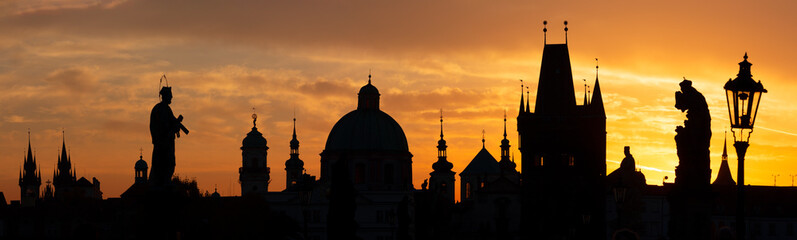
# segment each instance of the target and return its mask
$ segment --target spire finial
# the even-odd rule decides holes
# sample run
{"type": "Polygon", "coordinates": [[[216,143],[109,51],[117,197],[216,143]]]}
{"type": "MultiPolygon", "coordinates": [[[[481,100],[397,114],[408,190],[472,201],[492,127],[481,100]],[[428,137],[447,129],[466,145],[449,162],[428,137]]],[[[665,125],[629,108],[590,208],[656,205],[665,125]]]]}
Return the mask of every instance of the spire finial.
{"type": "Polygon", "coordinates": [[[371,69],[369,69],[368,82],[369,86],[371,83],[371,69]]]}
{"type": "Polygon", "coordinates": [[[566,41],[565,40],[566,45],[568,43],[567,38],[568,26],[567,28],[568,23],[569,22],[565,20],[564,23],[565,29],[564,27],[565,35],[566,38],[565,39],[566,41]]]}
{"type": "Polygon", "coordinates": [[[504,129],[503,136],[505,140],[507,136],[506,126],[507,118],[507,111],[505,108],[504,113],[504,120],[503,118],[504,125],[504,129]]]}
{"type": "Polygon", "coordinates": [[[443,111],[441,107],[440,112],[440,130],[441,128],[440,136],[442,140],[443,138],[443,111]]]}
{"type": "Polygon", "coordinates": [[[485,131],[483,128],[482,133],[482,138],[483,148],[485,148],[485,131]]]}
{"type": "Polygon", "coordinates": [[[745,52],[745,54],[743,58],[745,59],[743,60],[747,60],[748,58],[747,52],[745,52]]]}
{"type": "Polygon", "coordinates": [[[545,20],[543,21],[544,27],[543,31],[544,33],[544,44],[547,44],[547,20],[545,20]]]}
{"type": "Polygon", "coordinates": [[[596,64],[596,80],[598,77],[598,73],[599,65],[598,58],[595,58],[596,64]]]}
{"type": "Polygon", "coordinates": [[[253,114],[251,116],[253,120],[253,127],[256,127],[256,119],[257,121],[256,108],[254,107],[252,107],[253,114]]]}

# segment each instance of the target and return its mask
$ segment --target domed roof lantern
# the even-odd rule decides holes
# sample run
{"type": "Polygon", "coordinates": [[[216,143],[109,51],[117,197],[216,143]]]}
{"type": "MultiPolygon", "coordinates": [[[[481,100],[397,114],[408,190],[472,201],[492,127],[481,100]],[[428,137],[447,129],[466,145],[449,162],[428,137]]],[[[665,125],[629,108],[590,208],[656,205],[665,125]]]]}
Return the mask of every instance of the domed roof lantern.
{"type": "Polygon", "coordinates": [[[262,133],[260,133],[256,127],[256,122],[257,116],[256,114],[252,114],[253,121],[253,125],[252,129],[242,141],[242,148],[264,148],[268,149],[267,144],[267,140],[263,137],[262,133]]]}
{"type": "Polygon", "coordinates": [[[140,156],[139,160],[136,161],[135,166],[135,170],[146,170],[148,169],[148,165],[146,161],[143,160],[143,154],[140,154],[140,156]]]}
{"type": "Polygon", "coordinates": [[[358,110],[362,109],[363,110],[379,110],[379,104],[380,96],[379,92],[377,88],[371,84],[371,76],[369,73],[368,78],[368,84],[361,88],[358,94],[358,110]]]}

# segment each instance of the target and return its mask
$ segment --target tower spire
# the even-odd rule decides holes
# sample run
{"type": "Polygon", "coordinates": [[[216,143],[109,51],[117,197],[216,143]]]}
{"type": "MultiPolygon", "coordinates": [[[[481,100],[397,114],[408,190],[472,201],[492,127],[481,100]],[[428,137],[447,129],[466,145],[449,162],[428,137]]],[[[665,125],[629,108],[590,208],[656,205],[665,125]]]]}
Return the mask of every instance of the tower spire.
{"type": "Polygon", "coordinates": [[[440,132],[440,137],[442,141],[443,138],[443,112],[441,107],[440,112],[440,127],[441,131],[440,132]]]}
{"type": "Polygon", "coordinates": [[[724,136],[724,142],[723,146],[722,161],[727,161],[728,156],[727,153],[727,131],[725,131],[724,136]]]}
{"type": "Polygon", "coordinates": [[[524,112],[524,93],[523,95],[524,87],[523,81],[524,80],[520,79],[521,85],[521,96],[520,103],[519,114],[524,112]]]}
{"type": "Polygon", "coordinates": [[[582,79],[584,83],[584,91],[585,89],[584,96],[584,100],[583,105],[588,105],[588,99],[587,101],[588,97],[586,79],[582,79]]]}
{"type": "Polygon", "coordinates": [[[504,130],[503,135],[504,139],[506,139],[507,135],[506,127],[507,117],[507,112],[505,108],[504,114],[504,118],[503,120],[504,124],[503,129],[504,130]]]}
{"type": "Polygon", "coordinates": [[[529,88],[530,87],[526,86],[526,107],[525,112],[530,112],[530,101],[529,88]]]}
{"type": "Polygon", "coordinates": [[[369,86],[371,83],[371,69],[369,69],[368,82],[369,86]]]}

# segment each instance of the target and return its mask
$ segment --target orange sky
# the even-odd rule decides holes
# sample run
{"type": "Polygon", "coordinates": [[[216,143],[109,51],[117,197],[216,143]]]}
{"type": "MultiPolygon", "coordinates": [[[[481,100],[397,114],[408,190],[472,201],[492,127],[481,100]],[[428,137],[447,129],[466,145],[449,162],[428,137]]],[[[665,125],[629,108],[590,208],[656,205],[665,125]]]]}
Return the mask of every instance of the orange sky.
{"type": "MultiPolygon", "coordinates": [[[[583,99],[583,79],[594,80],[594,58],[600,58],[600,76],[607,116],[607,168],[616,169],[625,145],[629,145],[649,184],[660,184],[665,174],[672,180],[677,159],[673,135],[686,116],[674,108],[674,93],[684,76],[708,99],[712,116],[712,169],[718,169],[724,129],[728,126],[723,83],[736,75],[743,53],[749,53],[753,74],[769,91],[763,98],[747,157],[747,182],[756,185],[773,185],[773,174],[779,174],[778,186],[788,186],[797,169],[793,156],[797,153],[797,127],[791,122],[797,115],[797,85],[789,76],[797,50],[797,17],[792,12],[797,7],[794,1],[768,1],[759,4],[748,1],[558,1],[552,4],[527,1],[305,1],[185,0],[167,1],[141,0],[13,0],[0,3],[0,129],[0,163],[0,188],[8,199],[19,199],[18,174],[26,147],[26,131],[30,127],[44,181],[51,179],[63,128],[79,176],[98,177],[105,197],[118,197],[133,181],[133,165],[143,147],[145,160],[150,160],[151,146],[147,125],[149,111],[157,101],[158,77],[165,71],[174,90],[173,111],[184,116],[191,134],[177,140],[177,175],[197,179],[202,190],[218,189],[222,195],[237,195],[241,140],[251,127],[251,107],[257,107],[259,128],[268,140],[272,192],[284,189],[284,161],[288,159],[292,115],[296,111],[301,156],[309,173],[319,175],[319,154],[335,121],[356,107],[356,90],[366,82],[369,69],[373,70],[373,81],[382,94],[382,109],[399,121],[408,138],[413,159],[413,175],[416,188],[427,176],[436,157],[439,108],[444,109],[449,158],[459,173],[481,148],[481,131],[485,128],[488,150],[498,157],[503,110],[508,108],[510,141],[517,156],[515,127],[519,94],[519,78],[532,83],[532,96],[536,90],[542,47],[542,20],[549,20],[548,43],[564,42],[562,20],[569,20],[569,43],[578,103],[583,99]]],[[[731,169],[735,178],[735,150],[730,149],[731,169]]]]}

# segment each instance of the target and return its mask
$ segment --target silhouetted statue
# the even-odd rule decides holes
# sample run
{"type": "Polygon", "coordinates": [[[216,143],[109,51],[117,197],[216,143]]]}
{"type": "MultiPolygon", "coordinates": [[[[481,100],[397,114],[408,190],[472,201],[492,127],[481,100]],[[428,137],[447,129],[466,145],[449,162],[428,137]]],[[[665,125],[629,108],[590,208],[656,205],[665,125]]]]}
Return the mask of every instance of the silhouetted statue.
{"type": "Polygon", "coordinates": [[[169,105],[172,99],[172,94],[171,87],[164,87],[160,90],[161,102],[153,107],[150,118],[150,131],[153,145],[152,162],[152,166],[149,178],[152,185],[164,185],[170,181],[174,172],[175,166],[175,137],[179,137],[181,129],[187,135],[188,131],[182,124],[183,116],[175,117],[169,105]]]}
{"type": "Polygon", "coordinates": [[[687,120],[684,121],[684,126],[678,126],[676,129],[677,134],[675,138],[679,160],[679,165],[676,170],[676,182],[683,182],[684,184],[693,185],[697,184],[701,185],[706,184],[706,188],[710,181],[710,166],[709,149],[711,134],[710,124],[711,120],[706,100],[702,94],[692,87],[692,81],[685,80],[680,83],[681,91],[676,93],[676,102],[675,107],[683,112],[687,112],[687,120]]]}
{"type": "Polygon", "coordinates": [[[681,91],[675,93],[676,101],[675,107],[682,111],[687,111],[686,119],[683,126],[678,126],[676,130],[677,134],[675,138],[679,160],[679,164],[676,168],[676,177],[674,186],[668,197],[670,204],[670,229],[669,233],[671,239],[710,239],[712,202],[713,198],[711,194],[710,181],[711,170],[710,165],[709,149],[711,134],[710,123],[711,119],[706,101],[702,94],[692,87],[692,82],[686,79],[680,83],[681,91]]]}

